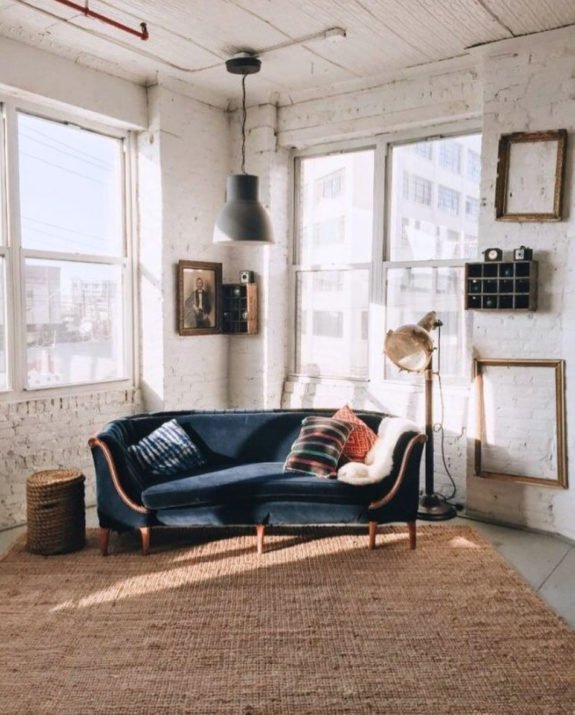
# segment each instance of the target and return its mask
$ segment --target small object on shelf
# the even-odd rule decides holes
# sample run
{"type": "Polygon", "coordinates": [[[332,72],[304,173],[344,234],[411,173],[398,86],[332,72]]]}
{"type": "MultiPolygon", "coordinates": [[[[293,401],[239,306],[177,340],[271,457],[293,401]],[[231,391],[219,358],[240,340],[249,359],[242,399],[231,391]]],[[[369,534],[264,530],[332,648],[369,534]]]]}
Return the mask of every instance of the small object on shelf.
{"type": "Polygon", "coordinates": [[[483,253],[486,261],[491,262],[501,261],[503,257],[502,249],[498,248],[487,248],[483,253]]]}
{"type": "Polygon", "coordinates": [[[223,314],[222,319],[222,332],[228,334],[258,334],[258,312],[257,285],[253,282],[235,284],[223,284],[222,291],[223,314]]]}
{"type": "Polygon", "coordinates": [[[535,311],[537,307],[537,261],[510,261],[465,263],[465,310],[496,310],[535,311]]]}
{"type": "Polygon", "coordinates": [[[241,271],[240,272],[240,283],[245,284],[250,283],[254,283],[255,279],[254,272],[250,270],[243,270],[241,271]]]}
{"type": "Polygon", "coordinates": [[[514,249],[513,253],[514,261],[531,261],[533,258],[533,249],[529,248],[522,245],[518,248],[514,249]]]}

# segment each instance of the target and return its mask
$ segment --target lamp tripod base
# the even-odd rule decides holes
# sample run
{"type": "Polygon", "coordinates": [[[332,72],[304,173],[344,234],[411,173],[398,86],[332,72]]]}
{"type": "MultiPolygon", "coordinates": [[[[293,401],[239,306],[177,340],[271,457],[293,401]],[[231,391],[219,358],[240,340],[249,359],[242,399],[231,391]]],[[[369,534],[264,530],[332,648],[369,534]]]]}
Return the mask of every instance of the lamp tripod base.
{"type": "Polygon", "coordinates": [[[455,507],[445,502],[443,498],[436,494],[425,494],[420,499],[417,518],[426,521],[435,521],[448,520],[455,517],[457,514],[455,507]]]}

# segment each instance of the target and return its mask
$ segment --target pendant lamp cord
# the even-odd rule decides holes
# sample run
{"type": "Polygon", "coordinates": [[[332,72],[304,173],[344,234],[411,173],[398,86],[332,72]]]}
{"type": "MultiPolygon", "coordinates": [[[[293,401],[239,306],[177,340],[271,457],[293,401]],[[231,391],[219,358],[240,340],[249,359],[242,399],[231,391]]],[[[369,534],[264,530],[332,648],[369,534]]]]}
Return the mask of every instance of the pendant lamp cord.
{"type": "Polygon", "coordinates": [[[245,166],[245,156],[246,134],[246,89],[245,85],[246,81],[246,74],[242,74],[242,119],[241,123],[242,145],[241,151],[242,155],[241,166],[241,170],[242,174],[246,175],[245,166]]]}

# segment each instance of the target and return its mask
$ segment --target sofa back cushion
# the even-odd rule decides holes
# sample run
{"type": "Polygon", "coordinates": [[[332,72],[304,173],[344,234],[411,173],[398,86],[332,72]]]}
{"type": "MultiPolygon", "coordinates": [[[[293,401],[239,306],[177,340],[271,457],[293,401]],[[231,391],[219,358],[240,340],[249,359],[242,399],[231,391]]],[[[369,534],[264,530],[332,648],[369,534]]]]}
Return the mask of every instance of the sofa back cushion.
{"type": "MultiPolygon", "coordinates": [[[[124,464],[127,447],[138,442],[166,422],[175,418],[208,460],[208,465],[219,465],[255,462],[284,462],[299,433],[303,419],[311,415],[332,416],[333,409],[247,411],[191,411],[151,413],[121,418],[110,423],[99,435],[110,444],[116,458],[124,464]]],[[[376,431],[383,416],[382,413],[356,411],[357,415],[376,431]]],[[[139,475],[135,475],[133,479],[135,487],[139,475]]]]}

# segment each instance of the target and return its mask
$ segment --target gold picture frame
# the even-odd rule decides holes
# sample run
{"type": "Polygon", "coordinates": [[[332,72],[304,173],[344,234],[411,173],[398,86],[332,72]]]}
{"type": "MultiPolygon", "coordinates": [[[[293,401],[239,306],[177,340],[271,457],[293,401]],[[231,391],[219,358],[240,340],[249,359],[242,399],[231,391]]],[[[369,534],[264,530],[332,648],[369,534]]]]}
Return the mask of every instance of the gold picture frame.
{"type": "Polygon", "coordinates": [[[499,142],[498,164],[495,194],[495,207],[496,219],[500,221],[533,222],[560,221],[562,217],[563,197],[563,184],[567,139],[567,131],[563,129],[549,131],[521,132],[501,135],[499,142]]]}
{"type": "MultiPolygon", "coordinates": [[[[474,373],[476,392],[476,425],[474,470],[477,477],[525,484],[568,489],[568,481],[566,446],[565,385],[565,361],[560,359],[474,359],[474,373]],[[487,422],[484,378],[485,370],[490,367],[547,369],[554,371],[549,381],[553,385],[555,398],[554,409],[556,448],[555,452],[556,474],[551,477],[533,476],[526,474],[509,473],[501,470],[490,470],[485,468],[484,452],[487,446],[484,442],[488,427],[487,422]]],[[[526,391],[516,374],[507,386],[514,385],[517,390],[517,400],[534,400],[535,391],[532,384],[526,391]]],[[[518,402],[517,410],[527,411],[518,402]]],[[[499,406],[503,411],[508,405],[499,406]]]]}
{"type": "Polygon", "coordinates": [[[179,336],[187,336],[217,334],[221,332],[221,301],[222,279],[222,263],[215,263],[181,260],[177,266],[177,327],[179,336]]]}

